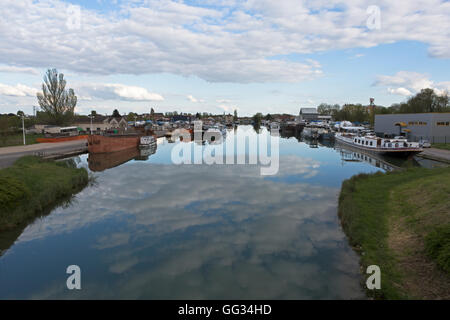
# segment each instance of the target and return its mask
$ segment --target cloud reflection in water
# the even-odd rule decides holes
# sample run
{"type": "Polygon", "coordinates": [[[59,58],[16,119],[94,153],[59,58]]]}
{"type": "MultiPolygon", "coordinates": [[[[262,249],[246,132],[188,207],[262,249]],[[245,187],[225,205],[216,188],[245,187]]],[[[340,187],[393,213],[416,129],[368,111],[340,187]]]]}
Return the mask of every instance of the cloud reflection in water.
{"type": "Polygon", "coordinates": [[[105,171],[98,178],[98,184],[77,194],[75,206],[57,211],[28,227],[19,239],[18,245],[51,237],[62,239],[69,233],[75,238],[107,220],[112,223],[93,236],[94,242],[84,249],[104,273],[98,279],[85,270],[86,280],[81,291],[70,294],[55,281],[44,290],[30,293],[35,298],[172,298],[208,299],[247,298],[275,299],[304,298],[363,298],[360,288],[357,260],[340,230],[336,214],[337,188],[308,183],[320,167],[320,162],[297,156],[283,156],[277,181],[260,176],[258,167],[246,165],[212,166],[178,166],[137,162],[105,171]],[[283,176],[295,177],[295,183],[283,183],[283,176]]]}

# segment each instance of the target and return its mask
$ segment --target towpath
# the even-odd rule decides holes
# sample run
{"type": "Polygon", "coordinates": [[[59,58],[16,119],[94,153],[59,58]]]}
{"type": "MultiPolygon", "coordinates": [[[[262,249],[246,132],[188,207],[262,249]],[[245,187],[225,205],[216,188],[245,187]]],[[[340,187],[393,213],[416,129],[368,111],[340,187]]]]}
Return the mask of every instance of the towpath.
{"type": "Polygon", "coordinates": [[[0,168],[8,167],[13,164],[15,160],[23,156],[28,155],[52,156],[57,155],[71,154],[71,153],[87,151],[87,140],[77,140],[75,141],[62,142],[54,143],[39,143],[31,145],[6,147],[0,148],[0,168]]]}
{"type": "Polygon", "coordinates": [[[429,159],[443,162],[450,163],[450,151],[448,150],[439,149],[435,148],[425,148],[423,152],[420,153],[416,156],[418,156],[429,159]]]}

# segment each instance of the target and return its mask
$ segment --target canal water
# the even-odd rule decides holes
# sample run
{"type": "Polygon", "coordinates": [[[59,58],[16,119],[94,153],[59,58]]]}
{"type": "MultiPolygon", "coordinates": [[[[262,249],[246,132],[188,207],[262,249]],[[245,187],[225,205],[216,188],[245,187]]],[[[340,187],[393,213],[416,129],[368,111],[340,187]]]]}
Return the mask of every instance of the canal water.
{"type": "MultiPolygon", "coordinates": [[[[358,257],[349,246],[337,217],[337,200],[342,181],[356,174],[391,170],[386,159],[374,159],[354,151],[337,148],[331,143],[315,144],[284,133],[279,142],[279,171],[276,175],[262,176],[259,165],[241,164],[219,165],[177,165],[172,162],[172,149],[181,143],[160,139],[155,153],[141,155],[136,151],[106,157],[85,155],[74,159],[79,166],[89,167],[96,181],[62,205],[15,234],[0,256],[0,298],[39,299],[315,299],[364,299],[358,257]],[[81,290],[68,290],[66,267],[77,264],[81,270],[81,290]]],[[[250,125],[228,130],[225,144],[241,135],[256,135],[262,139],[270,134],[264,128],[257,133],[250,125]]]]}

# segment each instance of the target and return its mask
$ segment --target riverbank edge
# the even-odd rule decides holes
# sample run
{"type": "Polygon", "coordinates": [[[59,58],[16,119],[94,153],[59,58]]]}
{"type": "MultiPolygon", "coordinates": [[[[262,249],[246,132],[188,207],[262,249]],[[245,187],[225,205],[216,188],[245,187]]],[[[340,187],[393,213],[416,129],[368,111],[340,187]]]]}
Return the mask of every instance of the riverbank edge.
{"type": "Polygon", "coordinates": [[[65,199],[79,192],[87,186],[89,182],[89,176],[86,168],[76,168],[74,165],[64,161],[58,162],[45,160],[35,156],[25,156],[15,161],[12,166],[0,170],[0,231],[6,231],[14,229],[28,223],[38,217],[47,209],[56,205],[65,199]]]}
{"type": "MultiPolygon", "coordinates": [[[[440,156],[431,155],[425,152],[422,152],[422,153],[415,155],[422,158],[431,160],[441,162],[448,164],[450,164],[450,158],[448,158],[440,156]]],[[[442,150],[446,150],[444,149],[439,149],[442,150]]]]}
{"type": "Polygon", "coordinates": [[[380,172],[369,174],[360,174],[343,181],[339,197],[338,212],[342,227],[348,238],[350,244],[359,255],[362,275],[362,284],[365,289],[366,270],[369,265],[378,265],[381,270],[382,285],[380,290],[365,290],[367,297],[377,299],[414,299],[418,298],[405,290],[405,272],[398,264],[398,255],[389,247],[389,230],[396,230],[392,225],[396,218],[397,213],[390,202],[391,191],[402,189],[402,185],[409,186],[420,179],[429,178],[437,178],[444,172],[448,174],[450,167],[433,169],[417,168],[384,173],[380,172]]]}

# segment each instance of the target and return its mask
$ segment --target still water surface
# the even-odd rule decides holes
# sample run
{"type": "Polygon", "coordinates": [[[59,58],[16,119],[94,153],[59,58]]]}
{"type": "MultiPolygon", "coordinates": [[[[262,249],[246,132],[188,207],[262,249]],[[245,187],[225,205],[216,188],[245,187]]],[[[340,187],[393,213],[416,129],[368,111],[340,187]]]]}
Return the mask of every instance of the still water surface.
{"type": "MultiPolygon", "coordinates": [[[[337,198],[342,181],[357,173],[383,170],[383,164],[350,151],[335,149],[332,144],[314,148],[294,137],[280,139],[280,170],[276,176],[261,176],[259,167],[254,165],[174,165],[171,161],[171,150],[176,144],[166,140],[158,145],[156,153],[146,159],[135,154],[119,155],[115,158],[91,158],[89,164],[97,179],[94,185],[88,187],[74,197],[69,205],[56,208],[49,214],[31,223],[0,258],[0,298],[67,299],[77,298],[96,299],[112,298],[141,299],[364,299],[357,257],[348,244],[337,217],[337,198]],[[80,266],[82,289],[69,291],[66,286],[66,267],[74,264],[80,266]]],[[[228,131],[227,141],[247,130],[254,130],[250,126],[228,131]]],[[[79,165],[88,167],[88,155],[78,158],[79,165]]],[[[259,135],[268,135],[263,128],[259,135]]]]}

